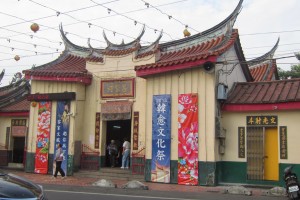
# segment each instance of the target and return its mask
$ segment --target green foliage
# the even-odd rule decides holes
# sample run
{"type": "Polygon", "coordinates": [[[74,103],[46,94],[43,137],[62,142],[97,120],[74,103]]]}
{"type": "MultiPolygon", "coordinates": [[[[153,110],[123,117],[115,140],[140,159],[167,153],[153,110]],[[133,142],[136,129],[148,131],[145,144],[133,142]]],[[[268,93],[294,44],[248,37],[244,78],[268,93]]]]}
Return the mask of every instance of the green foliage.
{"type": "Polygon", "coordinates": [[[279,68],[278,69],[278,73],[280,80],[287,79],[296,78],[300,78],[300,64],[296,65],[291,66],[291,70],[284,71],[283,69],[279,68]]]}

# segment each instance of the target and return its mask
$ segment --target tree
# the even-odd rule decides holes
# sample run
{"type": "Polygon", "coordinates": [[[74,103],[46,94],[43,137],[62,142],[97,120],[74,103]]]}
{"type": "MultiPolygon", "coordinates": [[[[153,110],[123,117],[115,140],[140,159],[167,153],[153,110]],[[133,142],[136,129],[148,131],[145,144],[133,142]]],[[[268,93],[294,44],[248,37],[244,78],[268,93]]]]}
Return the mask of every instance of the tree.
{"type": "Polygon", "coordinates": [[[284,71],[283,69],[279,68],[278,69],[278,73],[280,80],[287,79],[296,78],[300,78],[300,64],[296,65],[291,66],[291,70],[284,71]]]}

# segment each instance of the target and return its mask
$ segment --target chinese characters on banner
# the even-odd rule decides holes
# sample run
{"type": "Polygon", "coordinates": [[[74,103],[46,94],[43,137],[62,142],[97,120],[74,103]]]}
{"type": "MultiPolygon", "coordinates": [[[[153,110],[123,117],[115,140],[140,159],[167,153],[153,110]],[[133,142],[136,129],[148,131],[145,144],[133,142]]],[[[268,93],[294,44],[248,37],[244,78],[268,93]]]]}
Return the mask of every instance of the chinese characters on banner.
{"type": "Polygon", "coordinates": [[[95,149],[99,149],[100,135],[100,114],[102,113],[98,112],[96,114],[95,129],[95,140],[94,145],[95,149]]]}
{"type": "Polygon", "coordinates": [[[288,158],[287,145],[287,126],[280,126],[280,159],[286,159],[288,158]]]}
{"type": "Polygon", "coordinates": [[[180,94],[178,97],[178,184],[187,185],[198,185],[198,98],[197,94],[180,94]]]}
{"type": "Polygon", "coordinates": [[[153,182],[157,182],[170,183],[170,159],[171,137],[171,95],[153,95],[152,118],[152,152],[151,175],[151,179],[153,182]]]}
{"type": "Polygon", "coordinates": [[[238,157],[241,158],[245,158],[245,127],[238,127],[238,157]]]}
{"type": "Polygon", "coordinates": [[[69,112],[70,114],[70,101],[58,101],[57,104],[56,121],[55,140],[55,148],[54,157],[56,154],[56,148],[59,143],[62,145],[63,155],[63,161],[61,167],[64,171],[66,174],[67,172],[68,150],[69,136],[70,117],[69,112]]]}
{"type": "Polygon", "coordinates": [[[138,150],[139,130],[139,112],[134,112],[133,127],[133,150],[138,150]]]}
{"type": "Polygon", "coordinates": [[[50,135],[51,119],[51,102],[39,102],[38,107],[38,121],[37,134],[37,138],[35,162],[35,167],[34,172],[37,173],[43,174],[47,174],[48,170],[48,156],[49,150],[48,148],[50,135]]]}

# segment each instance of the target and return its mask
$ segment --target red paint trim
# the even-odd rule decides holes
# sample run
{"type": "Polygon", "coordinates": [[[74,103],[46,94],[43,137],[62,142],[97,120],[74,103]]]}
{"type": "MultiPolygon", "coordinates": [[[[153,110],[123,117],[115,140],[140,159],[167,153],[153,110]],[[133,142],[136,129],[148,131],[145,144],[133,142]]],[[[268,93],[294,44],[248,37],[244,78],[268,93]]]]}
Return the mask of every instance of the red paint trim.
{"type": "Polygon", "coordinates": [[[205,59],[201,59],[193,62],[188,62],[180,64],[167,66],[157,67],[146,68],[137,70],[135,74],[139,77],[141,77],[149,75],[157,74],[171,71],[184,69],[197,67],[209,61],[210,62],[216,62],[217,58],[217,56],[211,56],[205,59]]]}
{"type": "Polygon", "coordinates": [[[28,80],[35,80],[46,81],[50,81],[67,82],[77,82],[82,83],[86,85],[90,85],[92,81],[92,77],[53,77],[37,76],[25,75],[25,78],[28,80]]]}
{"type": "Polygon", "coordinates": [[[27,112],[14,112],[16,113],[12,112],[0,112],[0,116],[4,116],[17,117],[29,117],[29,111],[25,111],[27,112]]]}
{"type": "Polygon", "coordinates": [[[269,111],[288,110],[300,110],[300,102],[287,102],[283,103],[265,104],[236,104],[232,105],[230,104],[226,104],[222,106],[222,111],[242,112],[247,111],[269,111]]]}

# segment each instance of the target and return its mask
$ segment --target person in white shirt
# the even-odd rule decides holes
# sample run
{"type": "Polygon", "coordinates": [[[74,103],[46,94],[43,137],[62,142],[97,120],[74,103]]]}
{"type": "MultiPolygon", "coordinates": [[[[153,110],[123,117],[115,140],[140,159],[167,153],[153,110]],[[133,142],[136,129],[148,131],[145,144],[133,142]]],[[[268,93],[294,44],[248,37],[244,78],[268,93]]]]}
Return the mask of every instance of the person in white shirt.
{"type": "Polygon", "coordinates": [[[123,148],[122,155],[122,164],[121,168],[124,169],[124,168],[128,169],[129,167],[129,163],[130,153],[131,145],[127,138],[124,138],[123,148]]]}

